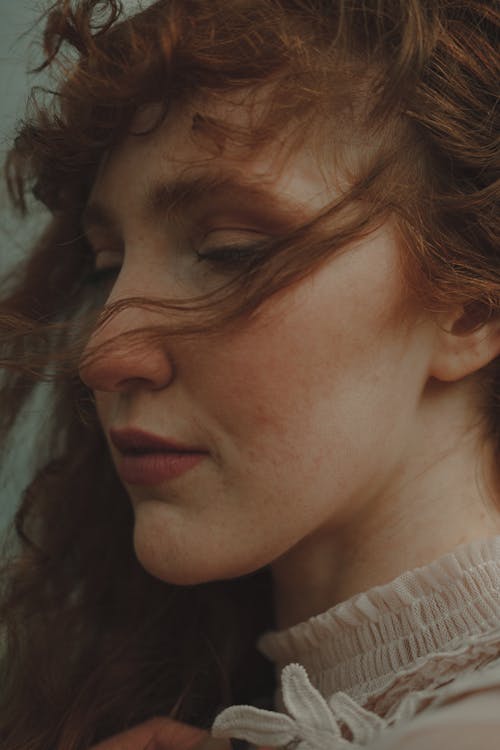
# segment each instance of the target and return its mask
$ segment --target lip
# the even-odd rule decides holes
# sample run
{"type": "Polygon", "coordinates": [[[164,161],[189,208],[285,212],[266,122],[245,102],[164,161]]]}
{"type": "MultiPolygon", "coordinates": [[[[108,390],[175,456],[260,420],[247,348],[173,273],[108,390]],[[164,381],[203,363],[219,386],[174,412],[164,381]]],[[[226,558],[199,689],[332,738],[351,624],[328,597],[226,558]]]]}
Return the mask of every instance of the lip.
{"type": "Polygon", "coordinates": [[[194,454],[205,454],[208,452],[198,446],[193,446],[182,444],[175,440],[170,438],[164,438],[155,434],[149,433],[137,428],[130,428],[119,430],[111,428],[109,432],[110,439],[117,450],[125,457],[144,458],[140,453],[157,454],[173,453],[177,454],[181,453],[194,454]]]}
{"type": "Polygon", "coordinates": [[[130,428],[119,430],[111,428],[109,432],[110,439],[121,455],[116,463],[117,472],[125,483],[132,485],[153,486],[182,475],[194,467],[208,455],[208,451],[196,446],[190,446],[179,442],[171,438],[166,438],[135,428],[130,428]]]}
{"type": "Polygon", "coordinates": [[[153,453],[142,455],[131,455],[121,456],[116,467],[119,475],[124,482],[131,485],[153,486],[180,476],[192,469],[206,457],[206,453],[173,452],[173,451],[159,453],[153,453]]]}

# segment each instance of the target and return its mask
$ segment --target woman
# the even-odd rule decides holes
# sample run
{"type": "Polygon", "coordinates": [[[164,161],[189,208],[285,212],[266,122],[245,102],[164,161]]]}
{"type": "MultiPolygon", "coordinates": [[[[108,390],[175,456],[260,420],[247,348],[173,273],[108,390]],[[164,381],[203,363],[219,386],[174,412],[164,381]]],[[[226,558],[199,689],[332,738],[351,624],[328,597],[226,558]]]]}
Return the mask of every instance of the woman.
{"type": "Polygon", "coordinates": [[[3,748],[64,748],[225,747],[230,738],[272,748],[494,748],[500,727],[500,501],[497,470],[499,444],[500,264],[496,202],[499,7],[490,1],[422,0],[254,0],[228,4],[219,0],[161,0],[126,18],[115,2],[59,2],[51,8],[45,27],[45,61],[62,74],[54,99],[41,102],[20,130],[8,162],[9,187],[19,209],[29,188],[53,213],[45,233],[2,296],[3,433],[6,437],[37,379],[54,381],[52,422],[39,440],[51,459],[40,466],[15,515],[19,546],[5,566],[2,618],[6,640],[0,732],[3,748]]]}

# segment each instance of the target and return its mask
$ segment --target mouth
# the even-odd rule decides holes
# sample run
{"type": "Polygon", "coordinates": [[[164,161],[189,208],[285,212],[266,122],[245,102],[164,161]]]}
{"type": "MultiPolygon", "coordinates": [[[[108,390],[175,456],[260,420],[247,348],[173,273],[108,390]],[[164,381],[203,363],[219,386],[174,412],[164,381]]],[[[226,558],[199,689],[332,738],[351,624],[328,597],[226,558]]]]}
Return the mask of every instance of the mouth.
{"type": "Polygon", "coordinates": [[[111,441],[120,454],[116,464],[116,469],[123,482],[130,485],[155,486],[177,478],[193,469],[209,455],[208,451],[198,446],[182,443],[172,438],[167,438],[135,428],[129,428],[121,430],[110,429],[109,433],[111,441]]]}
{"type": "Polygon", "coordinates": [[[188,454],[198,453],[200,451],[163,449],[161,450],[157,449],[139,448],[131,448],[126,451],[121,451],[124,456],[143,456],[165,454],[181,455],[188,454]]]}
{"type": "Polygon", "coordinates": [[[179,477],[190,471],[207,457],[207,453],[179,451],[163,451],[165,452],[130,454],[120,457],[116,468],[122,480],[129,485],[154,486],[179,477]]]}
{"type": "Polygon", "coordinates": [[[193,446],[181,443],[172,438],[167,438],[135,428],[129,428],[121,430],[112,429],[108,432],[112,443],[122,456],[142,456],[162,454],[170,454],[174,455],[185,454],[205,454],[208,452],[199,446],[193,446]]]}

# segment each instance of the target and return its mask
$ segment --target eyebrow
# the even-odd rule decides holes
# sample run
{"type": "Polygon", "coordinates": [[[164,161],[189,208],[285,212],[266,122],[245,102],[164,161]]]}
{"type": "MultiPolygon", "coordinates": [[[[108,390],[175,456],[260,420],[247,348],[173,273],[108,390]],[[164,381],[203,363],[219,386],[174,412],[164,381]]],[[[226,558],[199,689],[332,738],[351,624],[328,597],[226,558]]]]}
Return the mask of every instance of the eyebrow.
{"type": "MultiPolygon", "coordinates": [[[[257,183],[251,183],[233,175],[205,174],[188,178],[179,177],[172,180],[159,180],[152,183],[146,189],[144,206],[147,213],[155,217],[160,216],[174,219],[194,205],[207,198],[219,197],[226,194],[231,198],[259,203],[263,211],[269,215],[274,212],[283,221],[296,221],[300,206],[278,195],[271,190],[257,183]]],[[[95,227],[109,229],[117,229],[118,222],[106,204],[96,199],[88,203],[81,216],[81,226],[85,230],[95,227]]]]}

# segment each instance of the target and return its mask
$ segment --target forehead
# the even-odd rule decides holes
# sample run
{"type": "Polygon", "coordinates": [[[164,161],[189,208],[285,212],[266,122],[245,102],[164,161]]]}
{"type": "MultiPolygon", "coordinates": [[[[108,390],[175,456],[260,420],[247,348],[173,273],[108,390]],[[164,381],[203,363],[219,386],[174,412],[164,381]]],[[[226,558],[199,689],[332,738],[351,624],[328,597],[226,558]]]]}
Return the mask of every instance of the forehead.
{"type": "Polygon", "coordinates": [[[184,184],[204,178],[228,179],[251,189],[268,190],[277,196],[307,209],[319,210],[341,191],[341,176],[330,159],[319,156],[316,137],[300,131],[298,139],[296,123],[267,141],[249,146],[248,139],[240,139],[237,135],[252,133],[265,107],[265,99],[252,97],[246,92],[207,101],[199,99],[174,105],[162,123],[150,132],[160,113],[160,105],[152,105],[137,114],[131,128],[132,133],[147,133],[143,135],[129,135],[103,159],[91,193],[91,199],[113,205],[128,191],[135,194],[147,194],[153,184],[167,181],[172,184],[178,181],[184,184]],[[229,137],[209,126],[214,120],[229,128],[229,137]]]}

